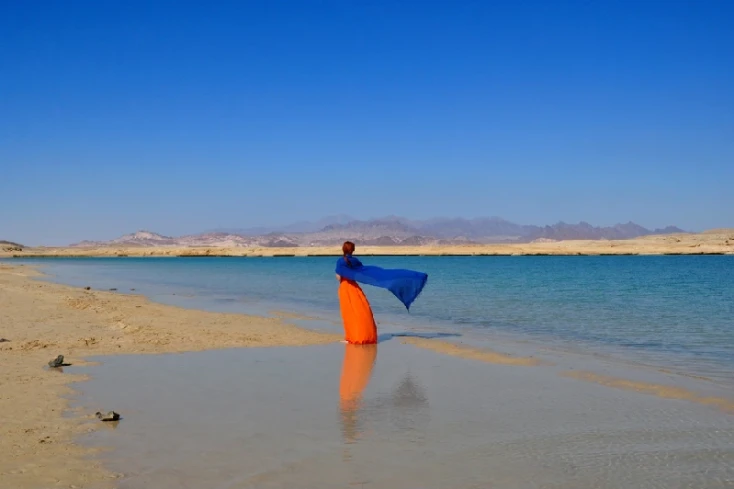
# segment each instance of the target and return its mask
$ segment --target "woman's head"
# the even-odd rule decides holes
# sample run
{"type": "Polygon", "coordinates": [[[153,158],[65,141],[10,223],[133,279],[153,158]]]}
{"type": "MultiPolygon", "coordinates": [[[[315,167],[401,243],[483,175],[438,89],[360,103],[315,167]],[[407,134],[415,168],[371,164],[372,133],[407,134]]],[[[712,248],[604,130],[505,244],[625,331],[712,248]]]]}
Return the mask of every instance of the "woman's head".
{"type": "Polygon", "coordinates": [[[342,248],[343,254],[344,256],[351,255],[354,253],[355,249],[355,245],[353,242],[349,241],[345,241],[343,244],[342,248]]]}

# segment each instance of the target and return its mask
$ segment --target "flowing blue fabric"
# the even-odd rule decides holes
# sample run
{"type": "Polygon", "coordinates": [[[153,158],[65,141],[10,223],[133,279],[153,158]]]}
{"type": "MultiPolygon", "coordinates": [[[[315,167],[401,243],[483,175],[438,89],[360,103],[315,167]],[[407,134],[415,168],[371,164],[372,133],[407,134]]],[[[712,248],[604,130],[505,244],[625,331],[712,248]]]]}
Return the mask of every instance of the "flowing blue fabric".
{"type": "Polygon", "coordinates": [[[342,257],[337,260],[336,273],[346,279],[365,284],[387,289],[399,299],[409,311],[411,305],[421,292],[425,285],[428,277],[426,273],[409,270],[399,269],[386,269],[374,266],[364,266],[357,258],[348,255],[349,263],[342,257]]]}

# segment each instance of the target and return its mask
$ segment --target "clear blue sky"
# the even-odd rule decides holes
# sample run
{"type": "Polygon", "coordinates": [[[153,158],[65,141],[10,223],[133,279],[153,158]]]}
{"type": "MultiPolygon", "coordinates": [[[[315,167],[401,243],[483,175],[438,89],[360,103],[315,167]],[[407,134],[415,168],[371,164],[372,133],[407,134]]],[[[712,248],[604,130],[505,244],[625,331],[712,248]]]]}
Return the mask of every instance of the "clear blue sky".
{"type": "Polygon", "coordinates": [[[652,228],[672,224],[693,230],[734,225],[734,2],[730,1],[409,1],[117,1],[0,1],[0,238],[35,244],[63,244],[82,239],[107,239],[142,228],[176,236],[214,228],[275,224],[345,213],[363,218],[392,214],[415,218],[438,216],[497,216],[528,224],[587,221],[601,226],[631,220],[652,228]]]}

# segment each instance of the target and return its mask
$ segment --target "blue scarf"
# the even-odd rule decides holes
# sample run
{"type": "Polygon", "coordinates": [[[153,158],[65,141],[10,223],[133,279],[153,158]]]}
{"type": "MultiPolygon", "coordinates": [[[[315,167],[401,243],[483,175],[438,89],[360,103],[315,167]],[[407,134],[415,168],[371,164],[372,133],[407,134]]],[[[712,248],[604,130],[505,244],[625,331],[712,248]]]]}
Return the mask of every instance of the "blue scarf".
{"type": "Polygon", "coordinates": [[[409,312],[410,306],[421,292],[426,283],[428,276],[424,273],[410,270],[396,269],[385,269],[374,266],[364,266],[358,258],[348,255],[349,263],[342,257],[338,259],[335,273],[346,279],[365,284],[387,289],[399,299],[409,312]]]}

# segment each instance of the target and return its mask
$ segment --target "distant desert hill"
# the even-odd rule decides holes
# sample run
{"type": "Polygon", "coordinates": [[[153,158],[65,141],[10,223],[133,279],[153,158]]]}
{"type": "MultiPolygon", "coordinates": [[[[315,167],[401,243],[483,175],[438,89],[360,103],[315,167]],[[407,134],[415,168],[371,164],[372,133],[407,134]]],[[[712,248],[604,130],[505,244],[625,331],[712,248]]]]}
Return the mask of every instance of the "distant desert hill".
{"type": "MultiPolygon", "coordinates": [[[[358,253],[363,256],[376,255],[466,256],[529,255],[710,255],[734,255],[734,234],[677,233],[673,234],[651,235],[621,240],[556,240],[548,238],[540,238],[528,243],[478,243],[448,244],[442,240],[427,245],[423,244],[411,245],[403,241],[401,245],[392,245],[386,240],[373,245],[358,244],[358,253]]],[[[142,246],[138,244],[127,246],[123,244],[92,247],[26,249],[18,252],[7,252],[0,248],[0,256],[33,257],[81,257],[110,256],[125,257],[142,256],[219,257],[223,256],[252,257],[337,256],[341,253],[339,245],[307,246],[290,246],[287,241],[271,237],[266,246],[142,246]]]]}
{"type": "Polygon", "coordinates": [[[730,235],[734,236],[734,228],[717,228],[708,230],[702,232],[702,234],[723,235],[730,235]]]}
{"type": "Polygon", "coordinates": [[[18,243],[12,242],[13,241],[0,240],[0,248],[24,248],[24,246],[18,243]]]}

